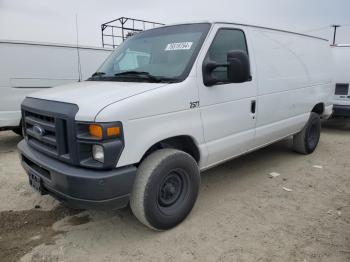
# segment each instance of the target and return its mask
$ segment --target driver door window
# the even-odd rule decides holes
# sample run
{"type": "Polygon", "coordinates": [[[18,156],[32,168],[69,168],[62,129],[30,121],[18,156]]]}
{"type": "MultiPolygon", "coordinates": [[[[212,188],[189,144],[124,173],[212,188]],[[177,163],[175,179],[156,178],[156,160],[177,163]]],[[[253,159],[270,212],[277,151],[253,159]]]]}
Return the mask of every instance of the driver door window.
{"type": "MultiPolygon", "coordinates": [[[[229,51],[236,50],[244,51],[248,54],[246,39],[243,31],[236,29],[220,29],[217,33],[208,51],[206,58],[218,64],[227,64],[227,55],[229,51]]],[[[212,73],[213,77],[217,78],[223,82],[227,81],[228,78],[227,73],[227,67],[219,67],[215,69],[212,73]]]]}

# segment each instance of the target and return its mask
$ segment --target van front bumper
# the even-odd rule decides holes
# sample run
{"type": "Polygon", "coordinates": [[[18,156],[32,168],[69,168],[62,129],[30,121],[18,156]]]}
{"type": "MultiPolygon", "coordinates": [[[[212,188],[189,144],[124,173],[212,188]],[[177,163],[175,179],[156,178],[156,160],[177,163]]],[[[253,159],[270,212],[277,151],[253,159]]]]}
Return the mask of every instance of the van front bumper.
{"type": "Polygon", "coordinates": [[[21,163],[27,174],[32,177],[39,178],[40,184],[40,194],[48,194],[74,208],[84,209],[99,208],[104,208],[119,209],[128,206],[131,191],[136,174],[137,169],[135,166],[131,166],[109,170],[97,170],[75,167],[49,157],[37,151],[29,146],[24,139],[18,145],[20,155],[21,163]]]}
{"type": "Polygon", "coordinates": [[[333,116],[338,117],[350,117],[350,105],[334,105],[333,107],[334,113],[333,111],[333,116]]]}

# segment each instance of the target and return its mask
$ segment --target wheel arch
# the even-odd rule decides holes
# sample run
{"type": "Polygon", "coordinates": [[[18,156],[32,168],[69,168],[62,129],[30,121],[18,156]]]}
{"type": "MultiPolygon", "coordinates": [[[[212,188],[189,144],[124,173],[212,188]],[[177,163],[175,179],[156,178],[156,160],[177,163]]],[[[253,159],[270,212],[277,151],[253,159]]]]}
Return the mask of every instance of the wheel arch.
{"type": "Polygon", "coordinates": [[[317,104],[316,104],[311,111],[312,112],[319,114],[321,116],[322,116],[325,110],[325,104],[321,102],[317,104]]]}
{"type": "Polygon", "coordinates": [[[145,153],[143,155],[139,163],[140,163],[148,156],[154,152],[160,149],[170,148],[175,149],[177,149],[185,152],[192,156],[196,161],[198,164],[201,159],[201,154],[198,146],[194,138],[188,135],[178,135],[180,136],[175,136],[164,139],[155,143],[147,149],[145,153]]]}

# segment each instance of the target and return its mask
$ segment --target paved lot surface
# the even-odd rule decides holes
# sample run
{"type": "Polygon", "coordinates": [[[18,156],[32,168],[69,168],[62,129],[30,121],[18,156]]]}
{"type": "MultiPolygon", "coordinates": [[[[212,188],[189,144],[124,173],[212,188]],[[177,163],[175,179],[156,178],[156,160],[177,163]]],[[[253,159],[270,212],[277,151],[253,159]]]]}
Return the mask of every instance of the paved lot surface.
{"type": "Polygon", "coordinates": [[[199,198],[192,213],[185,222],[173,230],[161,233],[154,232],[141,225],[132,215],[128,209],[117,211],[75,211],[67,209],[48,196],[42,197],[33,192],[27,183],[27,179],[20,166],[15,145],[21,140],[10,132],[0,132],[0,261],[82,261],[86,262],[107,261],[250,261],[350,262],[350,121],[332,120],[324,126],[320,145],[316,152],[308,157],[292,153],[290,140],[285,140],[261,150],[237,159],[204,173],[199,198]],[[280,176],[273,178],[268,177],[270,172],[278,172],[280,176]],[[293,190],[288,192],[283,187],[293,190]]]}

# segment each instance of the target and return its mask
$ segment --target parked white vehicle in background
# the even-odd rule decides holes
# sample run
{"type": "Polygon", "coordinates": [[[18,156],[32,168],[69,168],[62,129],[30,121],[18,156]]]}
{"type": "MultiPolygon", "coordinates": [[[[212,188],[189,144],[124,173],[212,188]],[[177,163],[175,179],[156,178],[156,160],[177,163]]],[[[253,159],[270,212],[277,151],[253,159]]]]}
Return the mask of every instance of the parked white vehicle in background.
{"type": "Polygon", "coordinates": [[[46,88],[50,88],[55,86],[79,81],[79,79],[86,79],[91,76],[111,52],[111,50],[99,48],[79,46],[79,51],[77,46],[31,42],[9,41],[0,41],[0,108],[0,130],[12,129],[20,134],[21,132],[19,127],[21,118],[20,105],[26,95],[46,88]]]}
{"type": "Polygon", "coordinates": [[[334,112],[333,117],[350,117],[350,87],[349,89],[350,81],[350,45],[332,45],[332,50],[335,67],[335,81],[336,85],[334,99],[333,104],[334,102],[334,112]]]}
{"type": "Polygon", "coordinates": [[[196,200],[200,182],[200,172],[238,156],[265,146],[290,136],[294,136],[294,151],[304,154],[310,154],[316,149],[320,136],[320,119],[329,117],[332,112],[332,101],[334,88],[331,50],[327,40],[285,31],[240,24],[215,22],[187,24],[162,27],[142,32],[130,38],[113,53],[93,77],[81,83],[67,85],[28,96],[22,104],[25,139],[18,145],[23,166],[29,176],[30,184],[42,194],[50,194],[60,200],[78,208],[107,207],[115,209],[130,205],[137,218],[146,225],[156,230],[166,230],[178,225],[190,212],[196,200]]]}

